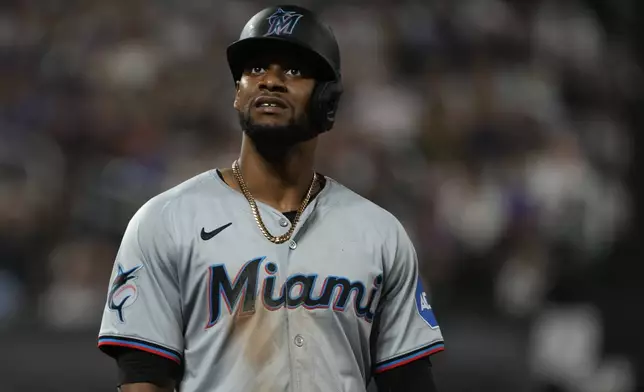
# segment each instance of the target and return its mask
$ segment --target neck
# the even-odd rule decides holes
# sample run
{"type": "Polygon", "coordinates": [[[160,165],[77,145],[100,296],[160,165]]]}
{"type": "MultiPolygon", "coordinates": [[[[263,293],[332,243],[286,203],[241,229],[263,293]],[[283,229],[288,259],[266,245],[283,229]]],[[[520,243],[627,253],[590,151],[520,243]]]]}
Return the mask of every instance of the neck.
{"type": "Polygon", "coordinates": [[[311,185],[314,171],[314,156],[316,143],[315,139],[302,142],[288,148],[280,148],[276,146],[271,146],[264,149],[255,145],[252,140],[244,135],[239,162],[240,170],[247,187],[255,199],[271,206],[283,212],[293,211],[299,209],[311,185]]]}

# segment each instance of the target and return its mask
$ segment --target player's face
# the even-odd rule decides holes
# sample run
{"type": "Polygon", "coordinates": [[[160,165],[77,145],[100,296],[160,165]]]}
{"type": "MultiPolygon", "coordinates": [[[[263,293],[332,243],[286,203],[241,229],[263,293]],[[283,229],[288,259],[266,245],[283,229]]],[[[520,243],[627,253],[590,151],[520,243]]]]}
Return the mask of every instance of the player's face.
{"type": "Polygon", "coordinates": [[[310,134],[309,120],[307,114],[309,101],[315,84],[311,69],[305,62],[293,55],[282,53],[276,53],[271,55],[261,56],[248,63],[238,84],[234,104],[235,109],[240,113],[240,118],[245,132],[253,138],[271,138],[281,140],[285,142],[296,142],[308,139],[310,134]]]}

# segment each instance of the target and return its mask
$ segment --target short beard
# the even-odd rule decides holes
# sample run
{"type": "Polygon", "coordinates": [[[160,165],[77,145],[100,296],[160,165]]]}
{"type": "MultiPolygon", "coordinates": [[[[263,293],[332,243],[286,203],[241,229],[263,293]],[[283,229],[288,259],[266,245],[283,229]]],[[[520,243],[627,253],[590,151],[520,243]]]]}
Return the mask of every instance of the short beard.
{"type": "Polygon", "coordinates": [[[277,163],[284,160],[293,147],[300,143],[313,139],[318,135],[309,124],[308,118],[303,116],[297,119],[292,119],[287,125],[281,126],[274,126],[260,125],[253,123],[249,111],[244,112],[238,112],[239,121],[243,132],[252,140],[255,147],[260,154],[269,162],[277,163]]]}

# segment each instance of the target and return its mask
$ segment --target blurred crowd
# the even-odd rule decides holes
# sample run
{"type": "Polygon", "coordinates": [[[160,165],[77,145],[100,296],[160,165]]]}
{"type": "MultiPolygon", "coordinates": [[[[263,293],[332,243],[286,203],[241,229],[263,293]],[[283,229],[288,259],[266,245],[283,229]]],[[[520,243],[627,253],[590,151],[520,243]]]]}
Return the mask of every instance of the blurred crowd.
{"type": "MultiPolygon", "coordinates": [[[[612,247],[629,228],[634,201],[623,182],[633,154],[626,104],[635,98],[639,72],[627,41],[609,37],[595,12],[586,2],[549,0],[374,1],[363,3],[309,0],[296,2],[320,11],[333,28],[341,46],[345,90],[336,127],[321,139],[317,168],[394,213],[406,226],[416,245],[438,318],[445,319],[447,346],[456,346],[455,364],[458,368],[458,332],[475,317],[497,329],[510,324],[527,333],[521,354],[545,382],[574,392],[602,382],[626,392],[635,379],[627,361],[616,360],[607,365],[592,352],[601,344],[601,318],[593,308],[555,309],[549,296],[560,276],[609,262],[612,247]]],[[[269,2],[261,1],[164,0],[152,1],[53,0],[5,1],[0,19],[0,248],[0,322],[4,325],[31,321],[55,330],[96,329],[106,295],[109,274],[124,228],[133,213],[149,198],[207,169],[229,166],[239,150],[241,134],[232,105],[234,86],[225,58],[225,47],[237,37],[247,19],[269,2]]]]}

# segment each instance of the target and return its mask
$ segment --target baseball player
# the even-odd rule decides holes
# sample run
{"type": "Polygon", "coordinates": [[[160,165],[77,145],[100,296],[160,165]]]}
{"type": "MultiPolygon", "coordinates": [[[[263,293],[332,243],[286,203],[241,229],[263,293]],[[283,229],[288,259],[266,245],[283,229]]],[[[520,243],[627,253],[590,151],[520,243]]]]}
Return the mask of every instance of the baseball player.
{"type": "Polygon", "coordinates": [[[339,48],[332,31],[310,11],[295,5],[265,8],[250,19],[242,31],[240,39],[227,48],[227,56],[236,88],[233,105],[238,113],[243,135],[240,155],[230,168],[209,170],[147,201],[129,222],[115,262],[98,340],[99,349],[117,360],[119,372],[119,387],[122,392],[265,392],[360,392],[374,379],[379,391],[434,391],[429,355],[443,350],[443,337],[420,280],[415,249],[399,221],[393,215],[314,169],[317,136],[332,128],[342,89],[339,48]]]}

